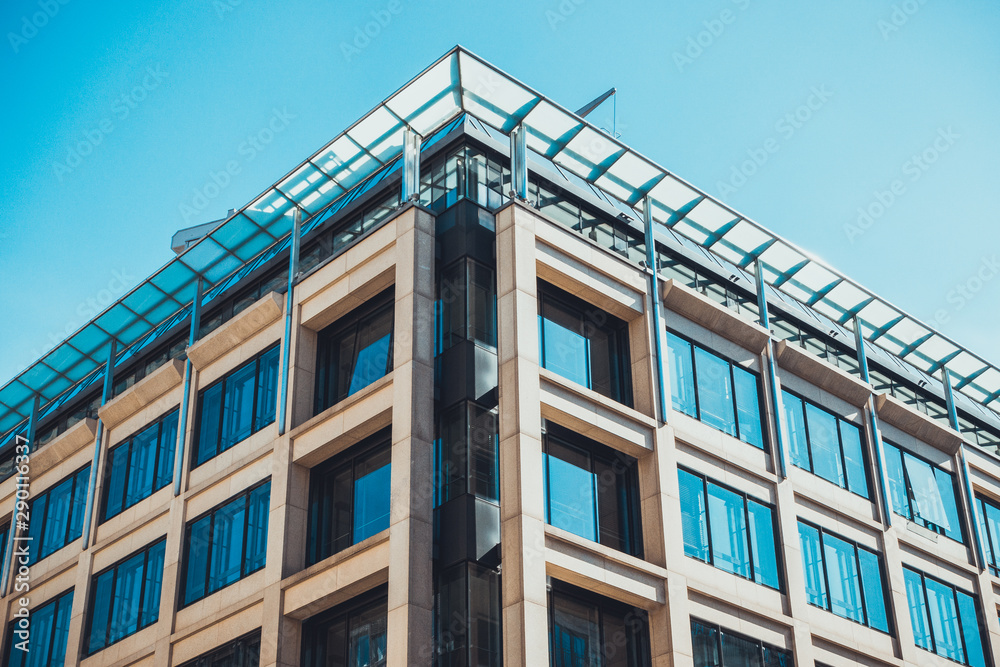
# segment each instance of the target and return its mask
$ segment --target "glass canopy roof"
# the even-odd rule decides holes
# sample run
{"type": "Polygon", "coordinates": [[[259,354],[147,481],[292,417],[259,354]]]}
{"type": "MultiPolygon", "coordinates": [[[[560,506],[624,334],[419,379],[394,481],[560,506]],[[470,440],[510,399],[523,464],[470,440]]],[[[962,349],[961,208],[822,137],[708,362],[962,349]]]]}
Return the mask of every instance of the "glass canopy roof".
{"type": "Polygon", "coordinates": [[[200,276],[212,287],[205,298],[217,294],[284,247],[296,208],[307,218],[325,212],[309,221],[304,232],[329,216],[328,208],[361,183],[395,161],[401,153],[406,128],[426,138],[465,111],[506,134],[521,123],[527,128],[528,147],[606,193],[622,212],[641,215],[647,195],[653,220],[752,273],[759,261],[769,284],[843,325],[853,329],[855,318],[861,321],[865,338],[931,375],[946,365],[955,379],[955,387],[980,403],[995,408],[1000,394],[1000,369],[870,292],[820,261],[659,166],[601,130],[460,47],[456,47],[179,256],[175,258],[0,389],[0,434],[27,418],[34,394],[50,409],[66,400],[70,389],[95,383],[114,338],[123,350],[118,363],[136,354],[151,340],[186,317],[200,276]]]}

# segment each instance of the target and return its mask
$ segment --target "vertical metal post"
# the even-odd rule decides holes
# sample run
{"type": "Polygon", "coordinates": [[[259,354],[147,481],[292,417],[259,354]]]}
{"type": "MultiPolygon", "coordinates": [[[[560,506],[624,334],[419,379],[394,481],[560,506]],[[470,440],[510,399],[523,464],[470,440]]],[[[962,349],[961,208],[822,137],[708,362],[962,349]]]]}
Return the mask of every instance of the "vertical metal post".
{"type": "MultiPolygon", "coordinates": [[[[182,398],[179,424],[177,445],[175,449],[174,476],[174,496],[180,495],[182,472],[185,448],[188,418],[190,407],[191,378],[193,371],[193,366],[190,360],[186,355],[185,366],[185,380],[182,398]]],[[[203,279],[199,277],[197,282],[195,295],[192,305],[192,313],[191,317],[188,348],[197,342],[200,325],[200,318],[204,285],[203,279]]]]}
{"type": "Polygon", "coordinates": [[[420,182],[420,162],[421,136],[407,127],[404,131],[402,189],[402,202],[419,200],[420,182]]]}
{"type": "Polygon", "coordinates": [[[779,473],[782,478],[787,478],[786,458],[787,459],[785,429],[782,398],[778,386],[778,378],[776,362],[776,348],[774,339],[770,335],[769,312],[766,294],[766,283],[764,278],[763,263],[759,260],[755,260],[755,283],[760,326],[769,332],[767,355],[768,365],[769,391],[774,414],[776,441],[777,460],[779,473]]]}
{"type": "MultiPolygon", "coordinates": [[[[82,537],[82,549],[88,549],[90,542],[91,525],[95,502],[96,485],[103,435],[103,422],[99,416],[97,425],[94,452],[89,477],[82,537]]],[[[110,400],[112,393],[114,377],[114,369],[117,353],[117,341],[113,338],[109,346],[108,358],[106,364],[103,391],[101,403],[102,406],[110,400]]]]}
{"type": "MultiPolygon", "coordinates": [[[[980,534],[980,525],[978,508],[971,482],[971,475],[965,453],[964,441],[959,445],[958,456],[959,469],[962,479],[963,494],[971,524],[971,531],[975,544],[976,563],[980,570],[984,569],[987,561],[984,546],[985,541],[984,536],[980,534]]],[[[949,421],[952,427],[961,437],[961,428],[957,413],[950,373],[946,367],[941,370],[949,421]]]]}
{"type": "MultiPolygon", "coordinates": [[[[15,472],[17,476],[15,494],[15,505],[10,524],[4,558],[0,570],[0,594],[5,595],[9,594],[10,578],[12,569],[14,542],[29,539],[20,535],[27,529],[25,523],[18,520],[18,508],[17,503],[27,501],[30,479],[19,472],[20,466],[16,464],[20,456],[29,455],[35,448],[35,438],[39,408],[39,396],[35,393],[28,422],[25,436],[15,436],[15,472]]],[[[30,474],[30,459],[28,463],[30,474]]]]}
{"type": "Polygon", "coordinates": [[[278,436],[285,434],[286,420],[289,370],[290,366],[290,349],[292,326],[293,304],[293,290],[298,271],[301,228],[301,211],[297,208],[294,213],[293,227],[290,252],[288,286],[285,298],[286,311],[285,328],[282,356],[282,366],[280,396],[280,403],[278,413],[278,436]]]}
{"type": "Polygon", "coordinates": [[[511,159],[512,197],[523,201],[527,199],[527,164],[526,141],[526,130],[523,125],[519,125],[511,131],[510,136],[511,145],[510,150],[511,159]]]}
{"type": "MultiPolygon", "coordinates": [[[[878,487],[881,497],[881,505],[885,527],[890,527],[892,523],[892,513],[887,484],[887,469],[885,464],[882,441],[880,433],[873,395],[869,395],[867,402],[867,409],[871,433],[876,459],[876,473],[879,479],[878,487]]],[[[868,365],[861,319],[854,317],[854,328],[857,358],[862,378],[865,383],[871,385],[868,365]]]]}
{"type": "Polygon", "coordinates": [[[663,424],[668,422],[664,364],[665,360],[663,338],[663,328],[660,321],[660,279],[659,275],[650,197],[646,196],[644,200],[644,219],[647,269],[650,273],[650,279],[654,333],[654,345],[656,360],[656,369],[658,388],[658,400],[660,419],[663,424]]]}

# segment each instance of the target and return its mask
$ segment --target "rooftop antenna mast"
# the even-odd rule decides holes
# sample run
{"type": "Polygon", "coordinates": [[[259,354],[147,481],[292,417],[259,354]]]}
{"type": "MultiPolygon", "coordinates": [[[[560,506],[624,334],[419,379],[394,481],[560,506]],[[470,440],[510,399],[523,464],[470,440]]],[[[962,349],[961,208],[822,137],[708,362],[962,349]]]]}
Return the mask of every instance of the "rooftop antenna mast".
{"type": "Polygon", "coordinates": [[[613,97],[613,106],[612,129],[610,133],[615,139],[619,138],[616,128],[617,104],[617,89],[613,87],[575,112],[577,116],[584,118],[592,112],[610,97],[613,97]]]}

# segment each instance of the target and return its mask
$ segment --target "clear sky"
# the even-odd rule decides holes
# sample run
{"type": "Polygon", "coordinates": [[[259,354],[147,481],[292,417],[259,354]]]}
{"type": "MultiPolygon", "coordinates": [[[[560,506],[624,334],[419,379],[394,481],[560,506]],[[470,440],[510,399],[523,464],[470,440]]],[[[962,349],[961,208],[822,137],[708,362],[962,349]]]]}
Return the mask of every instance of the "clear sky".
{"type": "MultiPolygon", "coordinates": [[[[840,0],[836,2],[531,0],[524,2],[377,0],[370,2],[219,0],[97,3],[80,0],[8,0],[0,6],[0,73],[4,95],[0,133],[0,313],[0,385],[170,259],[169,238],[179,228],[218,218],[245,204],[457,43],[573,110],[614,85],[618,88],[616,128],[626,143],[994,362],[1000,362],[1000,227],[997,212],[1000,189],[1000,4],[993,0],[840,0]],[[203,201],[194,194],[235,159],[240,170],[215,198],[203,201]],[[267,145],[250,146],[247,139],[272,123],[281,128],[267,145]]],[[[590,119],[611,124],[611,108],[604,105],[590,119]]]]}

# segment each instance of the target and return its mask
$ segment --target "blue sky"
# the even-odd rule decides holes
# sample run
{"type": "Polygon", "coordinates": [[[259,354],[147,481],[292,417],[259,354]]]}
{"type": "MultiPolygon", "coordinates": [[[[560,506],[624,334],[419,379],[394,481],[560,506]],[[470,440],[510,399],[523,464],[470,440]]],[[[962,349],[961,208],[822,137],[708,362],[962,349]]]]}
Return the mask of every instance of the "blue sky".
{"type": "MultiPolygon", "coordinates": [[[[200,0],[153,3],[96,3],[79,0],[9,0],[0,7],[0,75],[7,91],[0,145],[0,283],[5,325],[0,330],[0,385],[171,258],[169,238],[179,228],[215,219],[245,204],[458,42],[568,108],[575,109],[612,86],[618,87],[616,129],[628,144],[994,362],[1000,361],[1000,227],[997,220],[1000,143],[1000,4],[987,0],[947,3],[934,0],[845,0],[835,3],[766,3],[760,0],[716,0],[684,3],[547,0],[502,3],[400,0],[349,3],[200,0]],[[194,193],[235,160],[240,168],[215,198],[199,201],[194,193]],[[269,144],[248,141],[266,127],[275,129],[269,144]]],[[[590,118],[609,126],[612,107],[605,105],[590,118]]]]}

